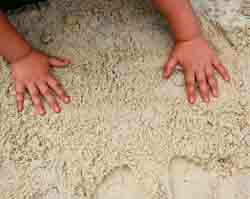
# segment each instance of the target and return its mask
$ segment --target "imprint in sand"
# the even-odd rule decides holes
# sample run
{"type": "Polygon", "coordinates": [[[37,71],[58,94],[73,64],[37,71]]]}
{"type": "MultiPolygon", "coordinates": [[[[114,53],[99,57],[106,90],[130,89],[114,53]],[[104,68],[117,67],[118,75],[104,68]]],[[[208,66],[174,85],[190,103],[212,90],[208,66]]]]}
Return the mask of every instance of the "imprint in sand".
{"type": "Polygon", "coordinates": [[[220,185],[218,191],[218,197],[216,198],[221,199],[225,198],[230,199],[245,199],[250,198],[250,169],[244,169],[229,177],[221,179],[220,180],[220,185]]]}
{"type": "Polygon", "coordinates": [[[221,199],[225,198],[230,199],[243,199],[250,198],[250,169],[248,168],[242,169],[233,173],[232,176],[226,177],[216,177],[214,174],[203,169],[198,165],[190,161],[185,158],[178,157],[173,159],[170,164],[168,172],[168,179],[164,179],[165,181],[165,186],[169,185],[172,195],[172,199],[194,199],[192,198],[201,199],[214,199],[212,198],[221,199]]]}
{"type": "Polygon", "coordinates": [[[101,184],[97,187],[96,195],[96,199],[145,199],[147,198],[143,191],[141,186],[137,183],[137,181],[135,177],[130,169],[126,167],[122,167],[113,171],[111,174],[106,177],[105,178],[101,184]]]}
{"type": "Polygon", "coordinates": [[[214,194],[215,177],[213,176],[208,172],[204,170],[200,167],[189,161],[183,158],[176,158],[171,161],[169,169],[169,185],[174,199],[212,199],[214,194]]]}

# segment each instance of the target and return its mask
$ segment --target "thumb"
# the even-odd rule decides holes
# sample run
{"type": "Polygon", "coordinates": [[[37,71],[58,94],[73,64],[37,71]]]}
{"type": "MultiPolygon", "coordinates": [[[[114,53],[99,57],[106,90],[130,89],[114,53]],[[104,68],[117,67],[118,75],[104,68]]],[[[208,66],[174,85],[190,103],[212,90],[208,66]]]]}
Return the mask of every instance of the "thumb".
{"type": "Polygon", "coordinates": [[[178,63],[178,61],[175,57],[171,57],[167,63],[166,64],[164,68],[164,76],[167,78],[169,78],[172,73],[174,68],[175,68],[178,63]]]}
{"type": "Polygon", "coordinates": [[[49,58],[49,64],[53,67],[60,68],[64,67],[70,63],[70,60],[66,59],[62,59],[51,57],[53,58],[49,58]]]}

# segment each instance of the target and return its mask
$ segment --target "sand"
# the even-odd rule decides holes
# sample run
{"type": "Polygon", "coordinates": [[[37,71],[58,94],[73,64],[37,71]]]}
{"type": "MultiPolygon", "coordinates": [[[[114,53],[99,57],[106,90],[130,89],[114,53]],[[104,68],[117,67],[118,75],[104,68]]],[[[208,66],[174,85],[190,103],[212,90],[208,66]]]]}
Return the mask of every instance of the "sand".
{"type": "Polygon", "coordinates": [[[48,113],[45,117],[37,117],[33,115],[34,109],[27,99],[24,113],[17,113],[15,109],[15,98],[9,76],[10,72],[5,62],[1,59],[0,68],[0,185],[1,199],[112,199],[116,198],[127,199],[170,199],[195,198],[200,199],[221,198],[250,198],[250,128],[250,84],[248,80],[250,73],[250,57],[235,48],[226,36],[228,32],[219,24],[214,22],[199,5],[196,9],[197,16],[201,19],[204,34],[230,72],[232,78],[230,83],[222,81],[218,75],[221,95],[206,106],[200,98],[195,106],[190,106],[187,102],[185,94],[182,73],[177,70],[169,81],[162,79],[162,67],[173,44],[164,21],[158,13],[152,9],[149,1],[139,0],[117,1],[101,0],[52,0],[48,6],[44,5],[39,9],[27,9],[16,16],[11,16],[13,23],[17,25],[19,31],[36,47],[52,55],[70,57],[73,63],[65,69],[53,71],[54,75],[60,80],[73,100],[71,104],[63,105],[63,111],[59,114],[54,114],[47,107],[48,113]]]}
{"type": "Polygon", "coordinates": [[[249,54],[250,44],[250,6],[250,0],[212,0],[208,1],[200,0],[193,0],[195,6],[202,9],[211,20],[216,23],[224,29],[225,35],[228,40],[233,46],[237,51],[243,52],[249,54]]]}

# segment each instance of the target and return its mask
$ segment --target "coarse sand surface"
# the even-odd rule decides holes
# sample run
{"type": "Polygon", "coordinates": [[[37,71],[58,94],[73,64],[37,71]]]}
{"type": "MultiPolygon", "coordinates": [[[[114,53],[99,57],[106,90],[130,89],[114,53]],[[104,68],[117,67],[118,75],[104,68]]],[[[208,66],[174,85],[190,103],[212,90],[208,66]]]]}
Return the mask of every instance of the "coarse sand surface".
{"type": "Polygon", "coordinates": [[[72,104],[62,105],[63,111],[59,114],[52,113],[47,106],[48,114],[44,117],[33,116],[34,110],[30,101],[26,99],[24,112],[17,113],[15,107],[15,98],[10,77],[10,69],[2,59],[0,63],[0,199],[174,199],[225,199],[245,199],[250,197],[250,80],[250,58],[247,53],[240,50],[236,45],[241,45],[228,37],[231,32],[200,6],[194,6],[205,36],[231,74],[231,82],[224,82],[217,74],[220,90],[220,97],[214,100],[208,105],[204,104],[200,98],[194,107],[187,104],[182,72],[177,69],[170,80],[163,80],[162,75],[162,67],[173,45],[172,40],[164,20],[152,7],[149,1],[141,0],[51,0],[48,5],[43,5],[39,8],[29,9],[9,17],[18,29],[33,46],[55,56],[64,56],[72,59],[72,64],[64,69],[52,71],[54,75],[58,78],[72,99],[72,104]]]}

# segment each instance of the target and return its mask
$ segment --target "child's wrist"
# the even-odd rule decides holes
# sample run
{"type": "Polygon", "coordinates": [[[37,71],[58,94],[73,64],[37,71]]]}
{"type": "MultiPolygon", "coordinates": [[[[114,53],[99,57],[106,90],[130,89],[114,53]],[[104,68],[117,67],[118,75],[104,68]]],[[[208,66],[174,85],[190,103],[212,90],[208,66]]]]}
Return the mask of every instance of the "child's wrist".
{"type": "Polygon", "coordinates": [[[193,40],[200,38],[204,38],[203,37],[202,33],[195,33],[197,34],[189,35],[190,36],[175,37],[175,43],[187,42],[193,40]]]}
{"type": "Polygon", "coordinates": [[[8,60],[10,64],[13,64],[27,57],[33,52],[33,48],[29,46],[27,46],[27,48],[23,50],[23,52],[18,55],[14,56],[8,60]]]}

